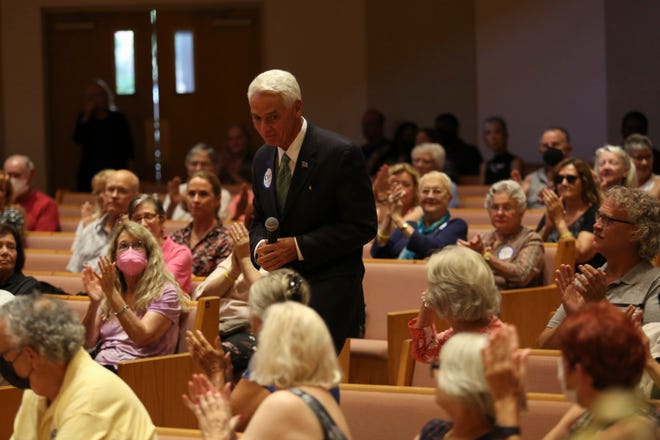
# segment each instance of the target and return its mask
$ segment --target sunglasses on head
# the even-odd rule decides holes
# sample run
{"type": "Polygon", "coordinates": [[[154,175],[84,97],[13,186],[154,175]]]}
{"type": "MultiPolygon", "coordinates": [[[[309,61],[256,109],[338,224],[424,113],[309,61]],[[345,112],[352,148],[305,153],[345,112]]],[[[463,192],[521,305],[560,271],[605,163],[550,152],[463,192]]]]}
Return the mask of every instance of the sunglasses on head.
{"type": "Polygon", "coordinates": [[[564,180],[564,179],[570,184],[574,184],[577,180],[579,178],[578,176],[570,175],[557,175],[554,177],[554,181],[555,185],[557,185],[561,184],[564,180]]]}

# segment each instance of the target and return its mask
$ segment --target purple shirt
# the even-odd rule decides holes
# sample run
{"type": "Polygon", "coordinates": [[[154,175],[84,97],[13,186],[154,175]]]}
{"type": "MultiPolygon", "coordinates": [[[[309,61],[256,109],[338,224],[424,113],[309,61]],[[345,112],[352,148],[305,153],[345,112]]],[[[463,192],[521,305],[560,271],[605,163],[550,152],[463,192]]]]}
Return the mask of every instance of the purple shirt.
{"type": "MultiPolygon", "coordinates": [[[[128,336],[122,327],[117,317],[110,315],[107,320],[103,321],[100,328],[100,338],[101,343],[95,360],[104,365],[115,365],[121,361],[170,354],[175,352],[179,330],[179,320],[181,312],[181,306],[174,286],[170,284],[164,286],[162,296],[153,300],[146,309],[161,314],[173,323],[161,338],[149,344],[141,346],[136,345],[128,336]]],[[[136,314],[141,319],[145,314],[136,314]]]]}

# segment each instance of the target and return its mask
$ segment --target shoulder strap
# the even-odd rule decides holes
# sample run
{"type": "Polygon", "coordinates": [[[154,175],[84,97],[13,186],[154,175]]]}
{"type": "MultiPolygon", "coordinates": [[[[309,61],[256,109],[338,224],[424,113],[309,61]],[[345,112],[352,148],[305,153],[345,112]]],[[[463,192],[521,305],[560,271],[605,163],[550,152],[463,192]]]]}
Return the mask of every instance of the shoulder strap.
{"type": "Polygon", "coordinates": [[[343,433],[337,426],[332,418],[320,402],[310,394],[298,388],[290,388],[289,391],[302,399],[309,408],[313,411],[320,423],[324,434],[324,440],[346,440],[346,437],[343,433]]]}

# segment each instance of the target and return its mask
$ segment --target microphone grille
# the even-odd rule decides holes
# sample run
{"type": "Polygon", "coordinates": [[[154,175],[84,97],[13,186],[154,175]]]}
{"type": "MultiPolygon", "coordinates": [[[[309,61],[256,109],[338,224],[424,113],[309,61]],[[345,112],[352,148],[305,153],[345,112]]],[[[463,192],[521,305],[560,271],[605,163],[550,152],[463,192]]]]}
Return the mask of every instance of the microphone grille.
{"type": "Polygon", "coordinates": [[[265,224],[266,231],[273,232],[279,229],[279,222],[277,218],[274,217],[270,217],[266,219],[265,224]]]}

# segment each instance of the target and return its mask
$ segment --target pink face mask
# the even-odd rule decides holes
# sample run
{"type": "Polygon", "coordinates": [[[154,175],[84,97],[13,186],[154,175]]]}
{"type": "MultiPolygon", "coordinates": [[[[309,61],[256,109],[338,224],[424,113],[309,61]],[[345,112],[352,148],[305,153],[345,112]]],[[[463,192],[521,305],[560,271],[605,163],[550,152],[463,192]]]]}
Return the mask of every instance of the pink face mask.
{"type": "Polygon", "coordinates": [[[146,268],[147,262],[147,258],[145,254],[139,251],[129,248],[118,254],[116,264],[118,269],[126,275],[129,276],[135,276],[141,273],[146,268]]]}

